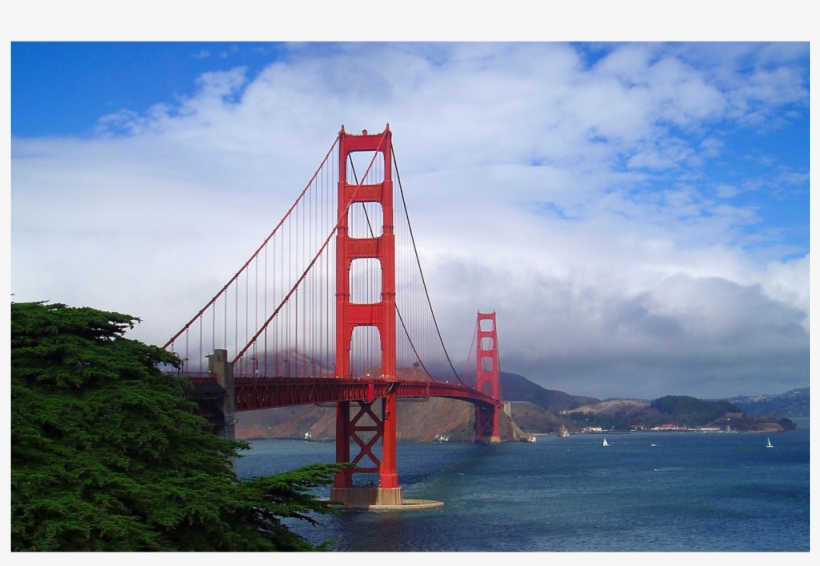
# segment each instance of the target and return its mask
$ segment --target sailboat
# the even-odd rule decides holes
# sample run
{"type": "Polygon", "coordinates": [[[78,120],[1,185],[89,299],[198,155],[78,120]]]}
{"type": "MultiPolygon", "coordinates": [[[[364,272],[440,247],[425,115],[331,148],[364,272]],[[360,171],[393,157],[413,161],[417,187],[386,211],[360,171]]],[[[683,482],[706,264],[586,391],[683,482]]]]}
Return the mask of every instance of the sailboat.
{"type": "Polygon", "coordinates": [[[312,441],[312,436],[310,432],[306,432],[304,436],[304,440],[308,442],[312,441]]]}
{"type": "Polygon", "coordinates": [[[605,447],[610,446],[607,442],[605,438],[603,441],[602,447],[603,446],[605,447]]]}
{"type": "Polygon", "coordinates": [[[773,445],[771,443],[769,438],[767,436],[767,443],[766,447],[769,448],[773,448],[773,445]]]}

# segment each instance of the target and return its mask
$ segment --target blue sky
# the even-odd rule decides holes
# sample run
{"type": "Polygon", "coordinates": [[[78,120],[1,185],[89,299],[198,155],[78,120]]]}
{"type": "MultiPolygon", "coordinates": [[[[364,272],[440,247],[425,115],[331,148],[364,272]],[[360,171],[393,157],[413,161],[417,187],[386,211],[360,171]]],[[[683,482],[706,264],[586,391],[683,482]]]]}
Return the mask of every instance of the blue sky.
{"type": "MultiPolygon", "coordinates": [[[[202,73],[244,67],[246,79],[250,81],[266,66],[288,55],[288,47],[284,43],[256,42],[14,42],[12,46],[12,137],[19,138],[62,136],[87,137],[97,134],[101,117],[123,109],[141,113],[158,103],[175,104],[196,92],[196,80],[202,73]]],[[[778,235],[758,245],[772,246],[793,248],[793,255],[807,252],[809,236],[808,176],[809,166],[809,112],[805,100],[780,106],[775,114],[761,117],[757,123],[740,125],[727,121],[710,124],[717,140],[725,146],[720,158],[704,164],[695,174],[708,175],[711,185],[704,196],[717,198],[733,192],[732,202],[758,211],[758,220],[740,230],[745,237],[767,229],[778,235]]],[[[608,45],[576,43],[576,47],[585,57],[585,64],[591,69],[612,47],[608,45]]],[[[697,141],[699,133],[672,128],[670,133],[690,142],[697,141]]],[[[803,61],[804,83],[808,85],[808,51],[803,61]]],[[[333,44],[325,44],[316,50],[332,49],[333,44]]],[[[754,63],[749,62],[745,74],[751,73],[754,63]]]]}
{"type": "Polygon", "coordinates": [[[172,43],[12,43],[12,289],[18,300],[53,300],[133,313],[144,318],[136,337],[158,343],[201,306],[258,244],[316,166],[340,127],[377,131],[390,121],[417,234],[446,337],[456,351],[467,350],[475,310],[498,310],[507,370],[520,372],[550,388],[603,397],[613,395],[649,397],[677,393],[711,396],[780,392],[809,383],[809,52],[808,43],[172,43]],[[150,266],[155,274],[180,269],[189,275],[183,283],[158,282],[140,271],[150,266]],[[202,225],[215,211],[236,229],[216,236],[202,225]],[[225,274],[206,266],[214,252],[226,256],[225,274]]]}
{"type": "Polygon", "coordinates": [[[161,101],[173,103],[181,96],[190,96],[195,90],[195,79],[207,71],[228,70],[237,66],[246,66],[251,77],[274,59],[285,47],[275,43],[173,42],[13,42],[11,46],[12,60],[12,136],[20,137],[92,135],[100,117],[124,108],[141,112],[161,101]]]}

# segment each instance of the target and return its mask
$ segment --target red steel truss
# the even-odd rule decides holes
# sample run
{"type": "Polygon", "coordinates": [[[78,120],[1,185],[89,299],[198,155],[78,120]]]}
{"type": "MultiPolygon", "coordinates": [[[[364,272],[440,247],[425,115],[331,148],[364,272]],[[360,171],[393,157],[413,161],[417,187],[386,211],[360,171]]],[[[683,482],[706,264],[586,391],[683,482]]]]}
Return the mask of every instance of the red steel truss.
{"type": "Polygon", "coordinates": [[[390,397],[413,397],[418,398],[445,397],[469,402],[487,409],[500,407],[503,403],[475,390],[452,384],[432,382],[394,382],[353,379],[318,378],[254,377],[234,377],[235,411],[240,412],[260,409],[310,404],[358,401],[371,403],[375,400],[390,397]]]}
{"type": "MultiPolygon", "coordinates": [[[[344,379],[351,376],[350,354],[353,330],[358,326],[372,326],[378,329],[381,347],[381,379],[393,382],[396,378],[395,240],[393,220],[392,135],[388,125],[383,133],[372,135],[350,135],[342,129],[339,135],[338,220],[336,242],[336,378],[344,379]],[[381,301],[369,304],[357,304],[350,301],[350,272],[353,259],[376,258],[381,265],[381,301]],[[348,213],[353,203],[380,203],[382,210],[383,225],[380,237],[353,238],[348,235],[348,213]],[[375,157],[383,166],[383,178],[379,184],[364,184],[367,174],[358,185],[347,183],[348,155],[354,152],[375,152],[375,157]]],[[[372,416],[369,404],[360,406],[360,412],[351,420],[348,402],[341,402],[337,408],[337,462],[350,462],[350,446],[351,440],[359,446],[361,452],[352,460],[357,462],[365,455],[372,460],[375,467],[350,469],[336,475],[335,488],[353,488],[353,474],[366,471],[379,473],[381,488],[399,488],[395,464],[396,438],[395,393],[388,390],[383,397],[381,418],[376,420],[376,434],[369,443],[363,444],[357,433],[356,423],[365,412],[372,416]],[[382,462],[378,461],[370,450],[379,438],[382,443],[382,462]]]]}
{"type": "Polygon", "coordinates": [[[477,334],[476,363],[476,390],[500,402],[492,407],[476,404],[476,440],[486,442],[500,442],[498,409],[501,404],[501,395],[499,379],[499,366],[498,341],[496,323],[496,313],[484,313],[478,312],[476,330],[477,334]]]}

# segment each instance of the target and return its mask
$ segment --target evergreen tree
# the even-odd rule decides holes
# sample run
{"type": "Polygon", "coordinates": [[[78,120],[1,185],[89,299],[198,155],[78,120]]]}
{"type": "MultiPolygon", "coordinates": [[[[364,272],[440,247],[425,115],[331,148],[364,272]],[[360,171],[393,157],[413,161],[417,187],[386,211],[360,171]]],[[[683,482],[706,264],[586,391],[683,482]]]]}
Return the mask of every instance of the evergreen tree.
{"type": "Polygon", "coordinates": [[[701,426],[709,423],[723,416],[727,413],[742,413],[741,409],[735,405],[725,400],[715,401],[707,401],[688,396],[666,396],[652,401],[651,407],[658,410],[663,415],[667,415],[667,418],[680,425],[689,426],[701,426]]]}
{"type": "Polygon", "coordinates": [[[229,462],[247,443],[222,439],[210,433],[208,422],[194,414],[194,405],[183,399],[183,381],[157,370],[157,364],[178,365],[179,359],[163,349],[123,337],[139,318],[87,308],[71,308],[61,304],[13,303],[11,308],[12,452],[12,549],[51,551],[159,551],[182,550],[209,551],[296,551],[317,549],[283,525],[283,519],[296,518],[315,524],[314,514],[331,512],[310,493],[313,487],[330,484],[336,465],[317,464],[279,475],[238,482],[229,462]]]}

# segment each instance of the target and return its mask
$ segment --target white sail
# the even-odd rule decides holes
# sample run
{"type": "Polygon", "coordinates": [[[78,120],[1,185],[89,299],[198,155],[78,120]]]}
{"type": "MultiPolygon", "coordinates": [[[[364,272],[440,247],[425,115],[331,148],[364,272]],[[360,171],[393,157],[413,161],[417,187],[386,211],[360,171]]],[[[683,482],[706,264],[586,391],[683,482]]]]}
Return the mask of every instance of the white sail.
{"type": "Polygon", "coordinates": [[[610,446],[607,442],[605,438],[603,441],[603,442],[602,446],[607,447],[605,446],[610,446]]]}
{"type": "Polygon", "coordinates": [[[767,438],[767,448],[773,448],[773,445],[771,443],[769,438],[767,438]]]}

